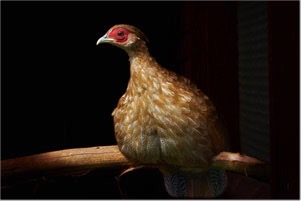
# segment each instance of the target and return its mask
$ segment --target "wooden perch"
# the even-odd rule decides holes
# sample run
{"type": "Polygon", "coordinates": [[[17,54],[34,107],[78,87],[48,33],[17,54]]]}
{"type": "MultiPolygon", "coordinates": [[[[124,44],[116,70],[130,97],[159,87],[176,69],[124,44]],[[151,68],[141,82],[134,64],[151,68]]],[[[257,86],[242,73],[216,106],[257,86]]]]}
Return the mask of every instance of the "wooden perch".
{"type": "Polygon", "coordinates": [[[10,159],[5,160],[1,161],[1,175],[2,183],[10,183],[14,181],[23,180],[29,180],[35,178],[42,177],[65,175],[71,175],[88,172],[94,169],[99,168],[103,168],[124,167],[132,165],[121,153],[116,145],[112,146],[105,146],[85,148],[79,148],[56,151],[38,154],[22,157],[10,159]]]}
{"type": "Polygon", "coordinates": [[[252,157],[238,153],[225,152],[221,152],[220,154],[214,157],[211,166],[211,168],[216,169],[224,169],[229,171],[256,178],[265,181],[269,178],[268,177],[269,167],[267,163],[252,157]]]}
{"type": "MultiPolygon", "coordinates": [[[[135,165],[126,159],[121,153],[116,145],[111,146],[105,146],[85,148],[80,148],[63,150],[44,153],[28,156],[5,160],[1,161],[1,174],[2,184],[11,183],[12,181],[25,180],[41,177],[45,177],[63,175],[72,175],[78,173],[88,172],[95,169],[102,168],[123,168],[135,165]]],[[[255,174],[263,175],[267,175],[267,164],[253,158],[235,153],[226,152],[222,152],[212,160],[212,168],[219,169],[225,169],[242,174],[251,176],[255,174]]]]}

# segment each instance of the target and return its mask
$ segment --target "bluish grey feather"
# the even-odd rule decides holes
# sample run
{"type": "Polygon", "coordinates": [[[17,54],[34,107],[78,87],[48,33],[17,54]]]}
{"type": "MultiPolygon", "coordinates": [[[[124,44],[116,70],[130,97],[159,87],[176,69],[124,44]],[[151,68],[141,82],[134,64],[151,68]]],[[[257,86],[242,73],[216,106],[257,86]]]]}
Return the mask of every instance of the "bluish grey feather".
{"type": "Polygon", "coordinates": [[[188,183],[187,178],[182,175],[178,173],[175,173],[165,176],[164,177],[165,186],[168,193],[173,197],[185,197],[185,195],[187,191],[188,187],[188,183]]]}
{"type": "Polygon", "coordinates": [[[227,177],[225,171],[221,170],[210,170],[202,172],[179,171],[173,172],[167,175],[164,175],[164,181],[166,189],[170,196],[178,198],[212,198],[220,196],[224,191],[226,187],[227,183],[227,177]]]}
{"type": "Polygon", "coordinates": [[[209,170],[209,175],[213,191],[213,193],[215,196],[216,197],[222,194],[224,191],[226,187],[227,183],[227,178],[226,174],[224,170],[209,170]]]}

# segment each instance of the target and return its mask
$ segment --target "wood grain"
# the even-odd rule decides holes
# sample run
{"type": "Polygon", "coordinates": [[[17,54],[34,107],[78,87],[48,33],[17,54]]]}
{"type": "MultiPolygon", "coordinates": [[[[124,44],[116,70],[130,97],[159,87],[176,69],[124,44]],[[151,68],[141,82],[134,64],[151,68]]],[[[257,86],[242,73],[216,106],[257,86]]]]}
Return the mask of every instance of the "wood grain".
{"type": "MultiPolygon", "coordinates": [[[[104,168],[117,168],[121,169],[139,165],[131,162],[126,159],[119,150],[117,145],[110,146],[103,146],[84,148],[78,148],[62,150],[38,154],[16,158],[4,160],[1,161],[1,171],[2,187],[8,185],[14,184],[16,182],[30,180],[43,177],[63,176],[72,175],[83,175],[95,169],[104,168]]],[[[224,169],[248,176],[267,175],[267,164],[254,158],[238,154],[239,153],[223,152],[213,158],[211,167],[217,169],[224,169]]]]}
{"type": "Polygon", "coordinates": [[[116,145],[111,146],[104,146],[84,148],[79,148],[62,150],[38,154],[22,157],[10,159],[5,160],[1,161],[1,176],[2,182],[10,181],[15,180],[26,180],[39,177],[79,174],[85,173],[97,168],[103,168],[124,167],[132,165],[121,153],[116,145]]]}

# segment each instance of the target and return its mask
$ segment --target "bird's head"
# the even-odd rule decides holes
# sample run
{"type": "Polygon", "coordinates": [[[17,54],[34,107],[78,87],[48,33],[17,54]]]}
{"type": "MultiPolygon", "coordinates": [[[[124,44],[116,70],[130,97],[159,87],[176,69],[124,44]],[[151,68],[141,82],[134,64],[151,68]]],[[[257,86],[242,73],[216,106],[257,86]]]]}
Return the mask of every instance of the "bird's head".
{"type": "Polygon", "coordinates": [[[148,39],[147,38],[142,31],[135,27],[130,25],[123,24],[119,24],[114,26],[109,29],[105,35],[98,39],[96,45],[103,43],[108,43],[116,46],[126,50],[126,51],[135,47],[144,46],[146,46],[146,43],[148,43],[148,39]]]}

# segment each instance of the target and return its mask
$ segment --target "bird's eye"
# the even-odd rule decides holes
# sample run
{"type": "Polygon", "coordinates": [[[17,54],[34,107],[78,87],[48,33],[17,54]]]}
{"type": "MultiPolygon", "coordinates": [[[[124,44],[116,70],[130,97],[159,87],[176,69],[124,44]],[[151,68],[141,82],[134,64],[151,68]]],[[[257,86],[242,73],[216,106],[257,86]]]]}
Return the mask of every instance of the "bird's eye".
{"type": "Polygon", "coordinates": [[[119,27],[116,28],[110,31],[109,35],[108,33],[108,37],[109,37],[115,40],[115,42],[119,43],[123,43],[127,41],[128,39],[128,37],[129,31],[123,28],[119,27]]]}
{"type": "Polygon", "coordinates": [[[116,34],[119,36],[123,36],[124,34],[124,32],[122,31],[120,31],[116,34]]]}

